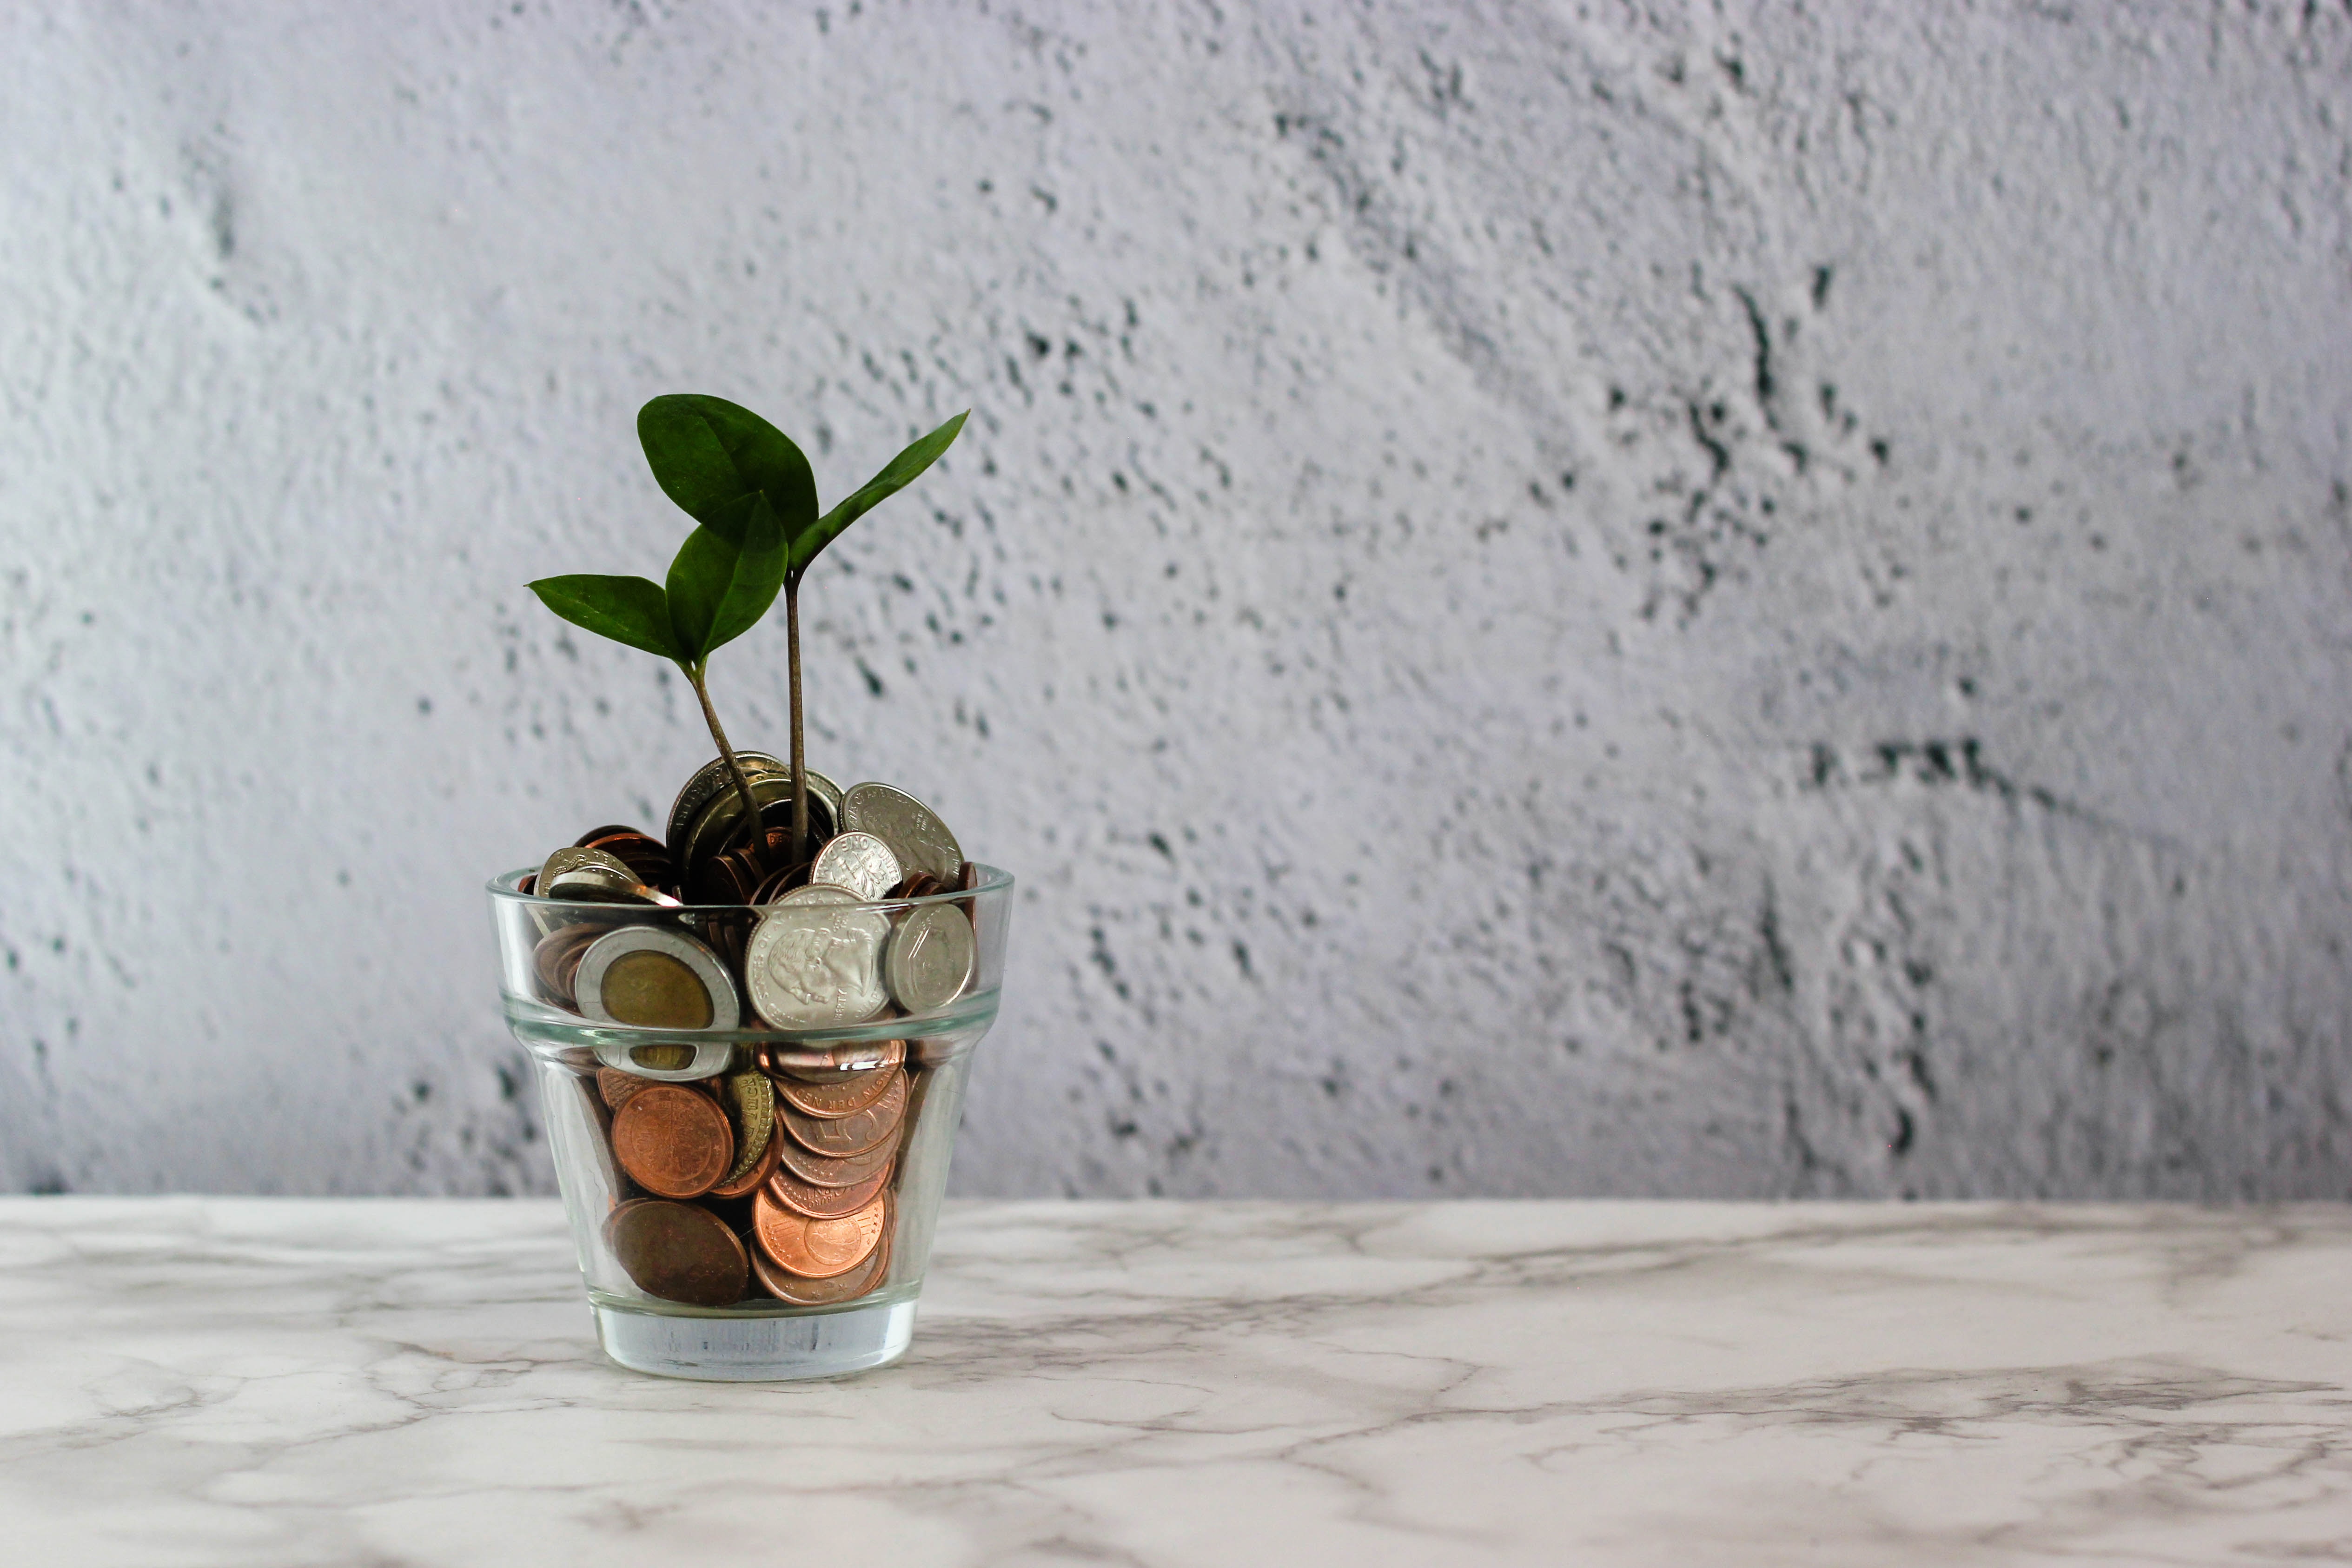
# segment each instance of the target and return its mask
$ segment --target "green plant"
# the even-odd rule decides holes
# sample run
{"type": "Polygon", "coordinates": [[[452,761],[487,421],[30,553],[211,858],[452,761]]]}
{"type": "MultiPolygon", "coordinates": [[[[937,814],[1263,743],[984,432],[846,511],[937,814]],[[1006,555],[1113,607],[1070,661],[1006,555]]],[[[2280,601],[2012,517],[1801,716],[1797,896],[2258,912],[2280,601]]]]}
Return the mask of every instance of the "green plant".
{"type": "Polygon", "coordinates": [[[709,655],[758,623],[781,592],[785,600],[789,665],[793,841],[797,855],[810,852],[797,590],[807,568],[827,545],[872,507],[919,476],[953,443],[970,411],[965,411],[906,447],[865,486],[820,516],[811,465],[795,443],[752,412],[714,395],[674,394],[654,398],[639,412],[637,434],[656,483],[697,524],[671,562],[665,585],[640,577],[575,575],[541,579],[528,585],[551,612],[587,631],[674,661],[688,680],[744,806],[744,826],[757,837],[761,814],[747,777],[719,723],[706,685],[709,655]]]}

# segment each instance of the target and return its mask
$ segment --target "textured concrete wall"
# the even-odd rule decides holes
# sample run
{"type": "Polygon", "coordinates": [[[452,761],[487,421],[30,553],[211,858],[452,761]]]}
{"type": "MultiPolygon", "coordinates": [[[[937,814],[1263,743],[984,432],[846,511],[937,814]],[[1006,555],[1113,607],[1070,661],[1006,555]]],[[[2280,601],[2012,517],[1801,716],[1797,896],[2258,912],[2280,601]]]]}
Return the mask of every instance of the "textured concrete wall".
{"type": "MultiPolygon", "coordinates": [[[[2347,1195],[2352,666],[2352,16],[2340,5],[1279,7],[528,4],[13,5],[0,24],[5,833],[0,833],[0,1186],[479,1192],[545,1186],[534,1109],[498,1019],[479,882],[601,820],[653,820],[707,747],[688,695],[650,658],[569,633],[520,590],[551,570],[659,570],[682,531],[633,447],[635,406],[670,389],[735,396],[804,438],[829,501],[918,429],[970,404],[971,430],[940,469],[835,548],[810,581],[814,760],[838,778],[898,781],[1025,881],[1011,999],[975,1081],[957,1176],[965,1192],[2347,1195]]],[[[782,740],[781,631],[722,653],[713,684],[740,741],[782,740]]]]}

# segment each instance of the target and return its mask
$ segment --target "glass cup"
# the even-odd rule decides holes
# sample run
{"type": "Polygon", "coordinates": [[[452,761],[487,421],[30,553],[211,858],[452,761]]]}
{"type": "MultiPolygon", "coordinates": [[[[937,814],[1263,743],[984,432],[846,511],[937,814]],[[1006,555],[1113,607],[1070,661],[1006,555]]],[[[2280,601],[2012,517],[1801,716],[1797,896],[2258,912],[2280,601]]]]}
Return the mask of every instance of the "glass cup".
{"type": "Polygon", "coordinates": [[[994,868],[975,867],[968,887],[920,898],[861,901],[822,888],[762,907],[555,901],[524,894],[528,868],[489,883],[508,1022],[534,1060],[557,1176],[603,1350],[622,1366],[686,1378],[747,1381],[828,1376],[889,1364],[908,1346],[972,1051],[997,1015],[1013,880],[994,868]]]}

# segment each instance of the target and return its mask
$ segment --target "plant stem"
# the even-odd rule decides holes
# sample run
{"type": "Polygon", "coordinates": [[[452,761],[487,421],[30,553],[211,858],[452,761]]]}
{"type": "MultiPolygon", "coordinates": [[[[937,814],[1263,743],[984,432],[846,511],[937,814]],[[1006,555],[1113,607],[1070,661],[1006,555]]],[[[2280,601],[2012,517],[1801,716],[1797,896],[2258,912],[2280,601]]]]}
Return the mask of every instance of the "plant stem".
{"type": "Polygon", "coordinates": [[[790,751],[792,787],[792,831],[795,857],[806,858],[809,851],[809,812],[803,747],[803,718],[800,631],[797,603],[798,574],[788,575],[784,587],[787,623],[790,706],[790,751]]]}
{"type": "Polygon", "coordinates": [[[700,703],[708,727],[728,767],[743,806],[746,824],[752,834],[755,846],[765,847],[759,805],[749,780],[724,732],[708,693],[701,666],[681,664],[700,703]]]}

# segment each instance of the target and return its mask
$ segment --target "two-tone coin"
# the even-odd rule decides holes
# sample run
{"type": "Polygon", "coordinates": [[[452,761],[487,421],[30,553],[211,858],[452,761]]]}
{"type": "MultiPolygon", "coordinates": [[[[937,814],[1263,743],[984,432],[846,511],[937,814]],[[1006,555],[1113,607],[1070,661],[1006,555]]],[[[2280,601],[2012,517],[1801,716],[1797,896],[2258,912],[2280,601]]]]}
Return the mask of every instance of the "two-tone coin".
{"type": "Polygon", "coordinates": [[[581,1012],[593,1021],[643,1028],[688,1030],[736,1028],[741,1009],[729,968],[709,948],[681,931],[667,926],[634,925],[610,931],[589,945],[581,956],[572,985],[581,1012]]]}
{"type": "Polygon", "coordinates": [[[772,1028],[787,1029],[837,1027],[868,1021],[890,1005],[880,970],[881,950],[890,933],[889,918],[877,911],[805,902],[770,905],[747,944],[744,967],[752,1008],[772,1028]]]}
{"type": "Polygon", "coordinates": [[[680,1084],[658,1083],[631,1096],[614,1115],[612,1138],[614,1155],[626,1173],[647,1191],[663,1197],[683,1199],[700,1196],[719,1183],[734,1167],[734,1135],[726,1113],[710,1095],[680,1084]]]}
{"type": "Polygon", "coordinates": [[[890,786],[868,781],[853,786],[844,796],[841,824],[844,831],[870,833],[888,844],[905,872],[925,871],[944,879],[958,875],[964,859],[955,837],[935,813],[915,798],[890,786]]]}
{"type": "Polygon", "coordinates": [[[960,995],[973,975],[977,952],[972,925],[963,911],[954,903],[924,904],[897,917],[884,957],[884,980],[897,1004],[908,1013],[924,1013],[944,1006],[960,995]]]}
{"type": "MultiPolygon", "coordinates": [[[[679,841],[673,846],[673,860],[682,876],[691,877],[697,868],[746,836],[741,829],[743,810],[740,793],[731,788],[711,798],[685,829],[679,841]]],[[[749,776],[753,799],[760,805],[762,830],[789,833],[792,794],[790,774],[763,771],[749,776]]],[[[810,773],[811,837],[823,842],[835,834],[838,820],[824,791],[834,788],[819,775],[810,773]]]]}
{"type": "Polygon", "coordinates": [[[619,1206],[607,1219],[603,1233],[611,1254],[639,1289],[658,1299],[707,1307],[728,1306],[743,1298],[749,1284],[749,1258],[742,1244],[719,1218],[696,1204],[641,1198],[619,1206]]]}
{"type": "MultiPolygon", "coordinates": [[[[703,808],[720,792],[733,788],[733,775],[723,758],[715,758],[694,772],[675,798],[667,821],[664,837],[675,858],[678,856],[686,831],[703,808]]],[[[756,777],[764,772],[789,772],[789,764],[764,752],[738,750],[735,754],[747,777],[756,777]]]]}
{"type": "Polygon", "coordinates": [[[809,883],[835,884],[852,889],[862,900],[882,900],[905,876],[891,846],[876,835],[858,831],[845,831],[833,836],[818,852],[810,869],[809,883]]]}

